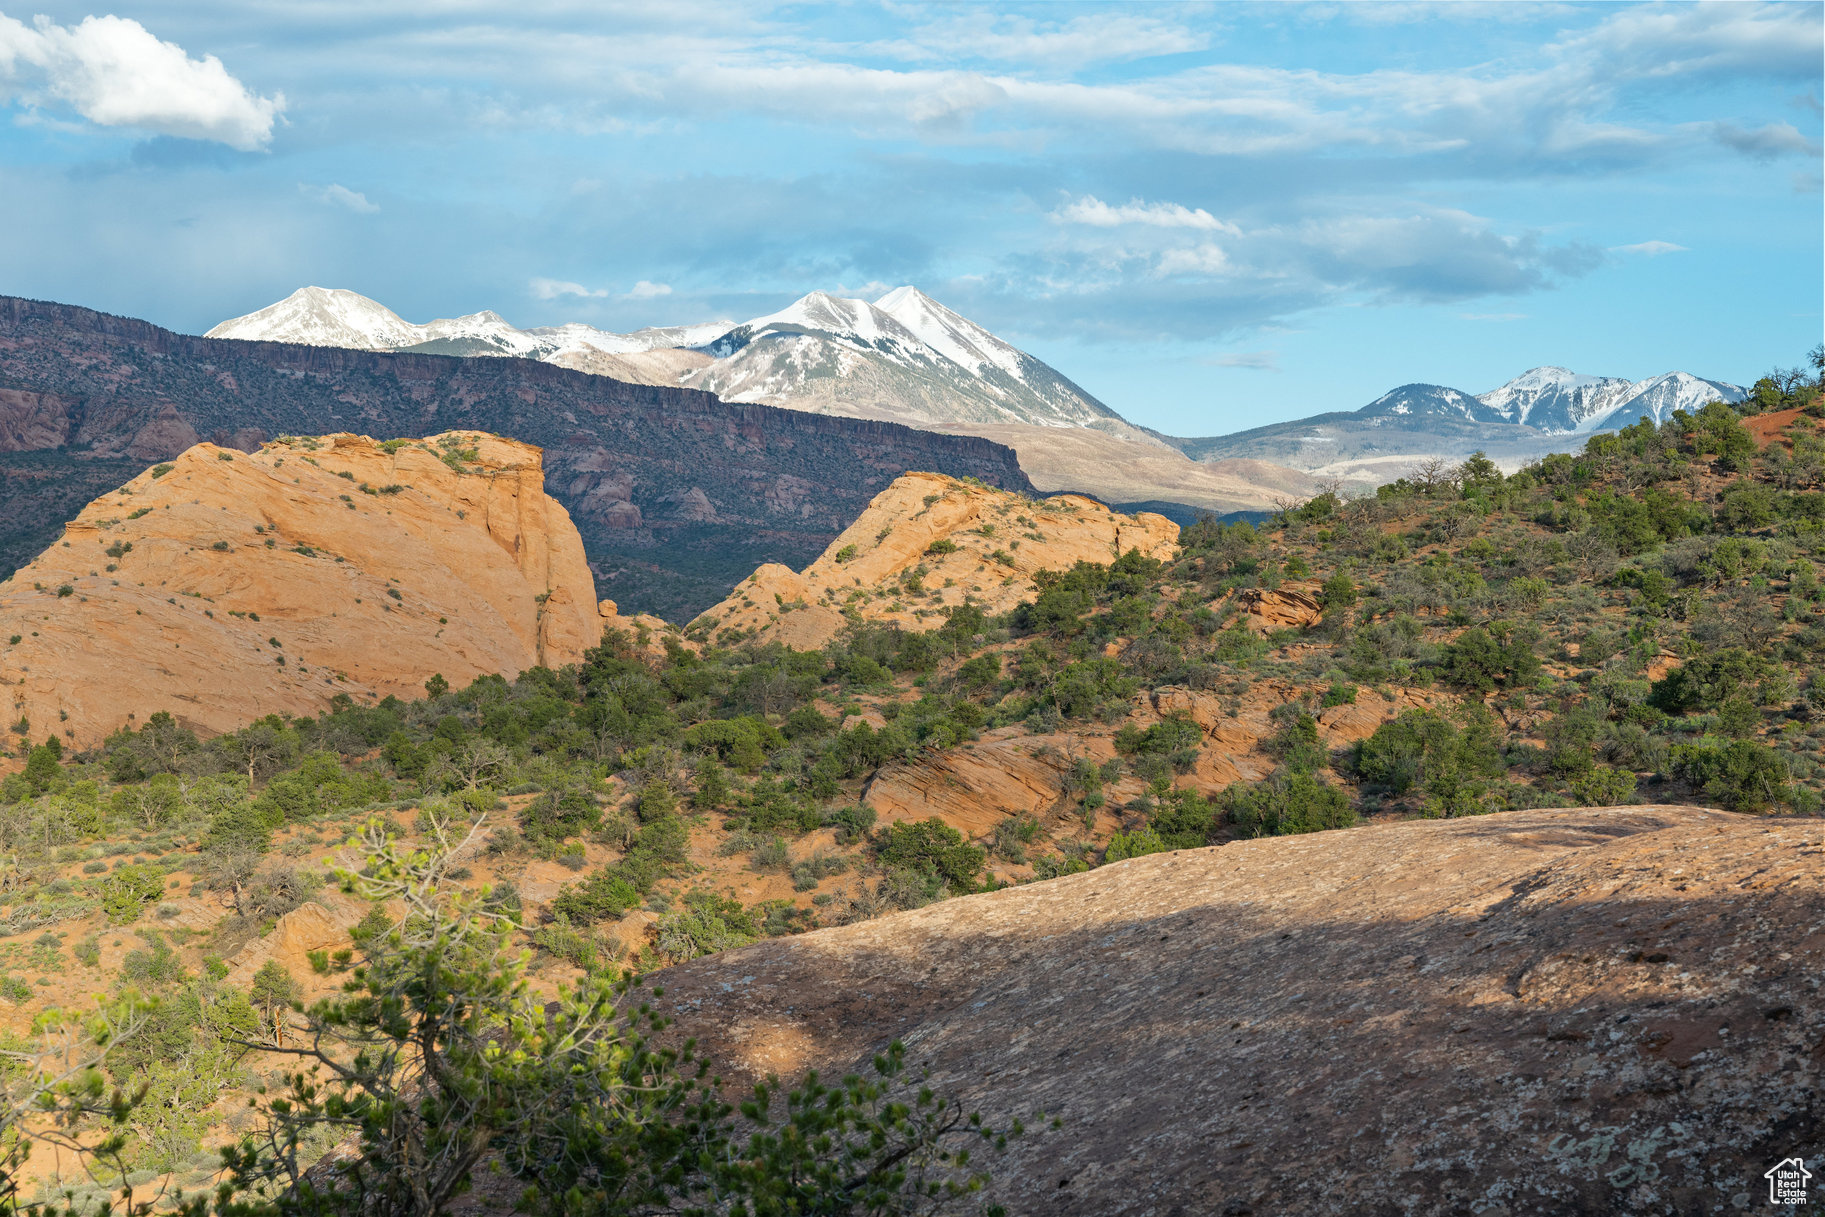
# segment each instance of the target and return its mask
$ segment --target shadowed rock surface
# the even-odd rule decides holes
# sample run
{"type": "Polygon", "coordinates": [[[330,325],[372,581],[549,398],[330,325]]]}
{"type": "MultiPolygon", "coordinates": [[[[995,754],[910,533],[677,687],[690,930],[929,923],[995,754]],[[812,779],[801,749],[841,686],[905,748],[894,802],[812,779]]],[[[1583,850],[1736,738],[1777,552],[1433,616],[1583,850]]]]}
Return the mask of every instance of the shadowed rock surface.
{"type": "Polygon", "coordinates": [[[1041,1110],[1063,1117],[1065,1129],[1028,1137],[995,1163],[991,1194],[1016,1214],[1343,1214],[1718,1213],[1765,1205],[1761,1172],[1783,1157],[1821,1152],[1821,1073],[1825,1071],[1825,821],[1752,818],[1682,806],[1511,812],[1463,820],[1407,822],[1143,857],[1082,874],[729,952],[665,971],[663,1002],[716,1059],[753,1073],[851,1069],[896,1037],[941,1085],[997,1121],[1041,1110]]]}

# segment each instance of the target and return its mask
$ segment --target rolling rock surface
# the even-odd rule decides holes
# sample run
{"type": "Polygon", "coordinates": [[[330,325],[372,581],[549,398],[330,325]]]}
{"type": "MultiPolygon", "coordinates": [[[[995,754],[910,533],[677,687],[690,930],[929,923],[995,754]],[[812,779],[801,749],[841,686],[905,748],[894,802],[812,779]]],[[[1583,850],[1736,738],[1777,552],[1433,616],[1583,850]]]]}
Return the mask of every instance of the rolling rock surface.
{"type": "Polygon", "coordinates": [[[1042,1110],[1064,1121],[982,1161],[994,1174],[988,1195],[1016,1214],[1694,1214],[1769,1211],[1762,1172],[1788,1156],[1821,1156],[1821,1083],[1825,1062],[1825,821],[1753,818],[1685,806],[1511,812],[1463,820],[1407,822],[1148,856],[1089,872],[723,953],[662,972],[663,1003],[732,1077],[856,1069],[896,1037],[938,1085],[998,1125],[1042,1110]]]}
{"type": "Polygon", "coordinates": [[[0,703],[37,738],[55,731],[80,748],[161,710],[207,735],[233,729],[266,714],[315,714],[340,692],[358,699],[422,696],[424,680],[438,672],[458,687],[480,675],[577,662],[619,618],[606,601],[599,607],[579,536],[563,507],[544,493],[540,449],[481,433],[461,432],[387,449],[370,438],[346,434],[274,441],[249,454],[201,443],[88,505],[50,548],[0,586],[0,644],[0,703]]]}
{"type": "Polygon", "coordinates": [[[1036,595],[1035,573],[1068,569],[1079,561],[1106,564],[1132,548],[1151,558],[1169,559],[1177,548],[1179,526],[1157,514],[1122,515],[1094,500],[1073,494],[1040,500],[939,474],[915,472],[895,478],[802,574],[778,564],[764,564],[722,602],[692,622],[715,632],[748,631],[799,650],[821,648],[852,619],[888,622],[919,632],[944,625],[947,609],[969,601],[990,615],[1003,612],[1036,595]],[[921,566],[923,591],[914,592],[899,581],[921,566]],[[942,541],[956,547],[946,554],[931,549],[942,541]]]}

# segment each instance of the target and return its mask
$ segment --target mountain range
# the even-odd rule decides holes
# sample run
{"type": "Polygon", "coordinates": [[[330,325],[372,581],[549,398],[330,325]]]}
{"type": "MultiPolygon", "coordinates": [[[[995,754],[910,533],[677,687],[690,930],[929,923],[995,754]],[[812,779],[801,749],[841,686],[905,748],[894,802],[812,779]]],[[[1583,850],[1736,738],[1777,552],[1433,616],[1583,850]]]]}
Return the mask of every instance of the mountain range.
{"type": "Polygon", "coordinates": [[[1194,461],[1252,460],[1275,463],[1325,478],[1373,482],[1391,481],[1430,456],[1458,460],[1480,450],[1510,470],[1549,453],[1576,448],[1591,434],[1625,427],[1644,417],[1662,423],[1676,410],[1695,410],[1715,399],[1734,404],[1748,396],[1743,387],[1676,371],[1639,381],[1577,374],[1563,367],[1537,367],[1490,391],[1475,395],[1445,385],[1403,384],[1357,410],[1332,412],[1216,437],[1170,441],[1194,461]]]}
{"type": "Polygon", "coordinates": [[[489,311],[417,325],[352,291],[306,287],[274,305],[214,326],[208,337],[451,355],[524,357],[635,383],[699,388],[729,401],[762,403],[815,413],[893,421],[924,429],[974,434],[1014,447],[1026,474],[1040,491],[1083,490],[1118,503],[1164,502],[1217,511],[1264,509],[1278,499],[1312,493],[1322,479],[1367,485],[1397,477],[1427,457],[1459,459],[1481,449],[1509,468],[1579,443],[1584,436],[1714,401],[1739,402],[1746,392],[1738,386],[1677,371],[1637,381],[1542,365],[1480,395],[1438,384],[1404,384],[1355,411],[1340,411],[1220,436],[1177,439],[1131,423],[1061,373],[908,284],[870,301],[814,291],[778,311],[740,323],[721,321],[614,333],[578,323],[521,330],[489,311]]]}

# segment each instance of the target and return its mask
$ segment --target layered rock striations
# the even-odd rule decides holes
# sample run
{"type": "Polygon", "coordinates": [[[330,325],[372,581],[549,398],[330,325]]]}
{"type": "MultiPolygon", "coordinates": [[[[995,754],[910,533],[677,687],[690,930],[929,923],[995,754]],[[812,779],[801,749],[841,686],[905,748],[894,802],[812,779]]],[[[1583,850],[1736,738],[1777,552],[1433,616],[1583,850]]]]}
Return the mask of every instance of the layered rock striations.
{"type": "Polygon", "coordinates": [[[351,434],[277,440],[250,454],[201,443],[87,505],[52,546],[0,586],[0,694],[11,721],[25,720],[33,738],[55,731],[79,748],[162,710],[205,734],[228,730],[269,714],[314,714],[341,692],[358,698],[422,696],[424,680],[438,672],[454,683],[576,661],[599,640],[612,604],[598,604],[581,540],[565,509],[545,492],[540,451],[531,445],[474,432],[453,432],[418,441],[381,442],[351,434]]]}
{"type": "Polygon", "coordinates": [[[1034,597],[1036,573],[1068,569],[1079,561],[1106,564],[1130,550],[1161,560],[1176,552],[1180,528],[1165,517],[1148,513],[1123,515],[1092,499],[1068,494],[1040,500],[935,473],[913,472],[894,480],[801,574],[777,563],[761,566],[726,599],[693,621],[690,631],[717,638],[758,637],[801,649],[822,647],[852,621],[876,621],[922,632],[942,626],[950,609],[968,602],[993,615],[1034,597]]]}
{"type": "Polygon", "coordinates": [[[895,1038],[907,1044],[909,1062],[997,1126],[1042,1110],[1064,1123],[971,1163],[993,1173],[987,1197],[1020,1214],[1704,1213],[1753,1208],[1769,1165],[1821,1152],[1825,1111],[1825,822],[1756,818],[1683,806],[1509,812],[1449,821],[1414,821],[1147,856],[1092,871],[731,951],[665,971],[663,1004],[717,1061],[748,1077],[857,1070],[895,1038]]]}

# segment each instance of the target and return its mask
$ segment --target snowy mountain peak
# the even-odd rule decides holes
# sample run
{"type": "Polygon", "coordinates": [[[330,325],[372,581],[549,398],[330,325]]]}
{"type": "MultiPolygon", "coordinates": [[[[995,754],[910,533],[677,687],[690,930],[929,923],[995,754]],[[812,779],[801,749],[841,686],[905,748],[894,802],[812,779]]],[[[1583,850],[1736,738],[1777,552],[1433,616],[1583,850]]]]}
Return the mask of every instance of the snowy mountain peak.
{"type": "Polygon", "coordinates": [[[1695,411],[1712,401],[1722,401],[1730,405],[1747,398],[1747,390],[1740,386],[1701,378],[1682,371],[1675,371],[1634,383],[1623,403],[1592,423],[1591,430],[1619,428],[1630,425],[1645,417],[1658,424],[1665,421],[1677,410],[1695,411]]]}
{"type": "Polygon", "coordinates": [[[894,318],[928,347],[958,366],[973,373],[994,366],[1013,378],[1023,380],[1022,361],[1029,357],[991,333],[934,300],[912,285],[895,288],[875,302],[875,307],[894,318]]]}
{"type": "Polygon", "coordinates": [[[1631,383],[1623,378],[1583,375],[1559,366],[1535,367],[1489,392],[1478,395],[1478,401],[1504,421],[1527,425],[1553,433],[1582,431],[1627,398],[1631,383]]]}
{"type": "Polygon", "coordinates": [[[420,341],[417,328],[380,304],[353,291],[307,286],[278,302],[253,313],[226,321],[209,330],[206,337],[299,342],[304,344],[384,351],[420,341]]]}
{"type": "Polygon", "coordinates": [[[1359,410],[1357,414],[1372,417],[1405,416],[1453,417],[1482,421],[1497,421],[1477,398],[1447,386],[1416,383],[1399,386],[1359,410]]]}

